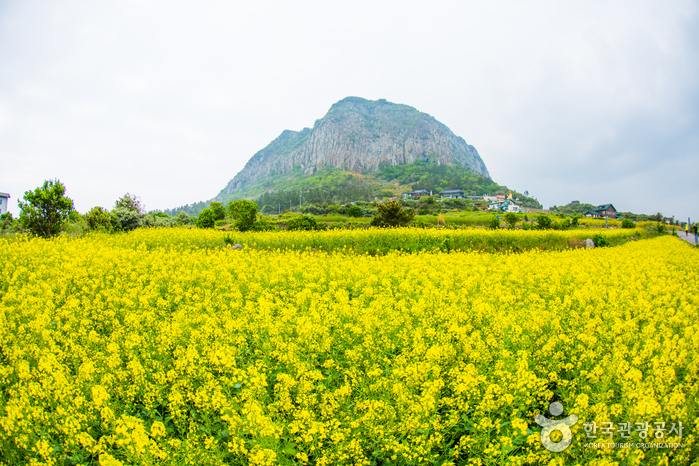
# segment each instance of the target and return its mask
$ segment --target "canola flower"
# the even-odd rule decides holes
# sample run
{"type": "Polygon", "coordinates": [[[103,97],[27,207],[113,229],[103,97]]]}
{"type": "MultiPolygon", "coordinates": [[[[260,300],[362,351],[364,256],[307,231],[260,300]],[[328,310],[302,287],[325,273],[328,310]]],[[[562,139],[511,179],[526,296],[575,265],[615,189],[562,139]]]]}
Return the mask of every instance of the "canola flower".
{"type": "MultiPolygon", "coordinates": [[[[699,256],[695,248],[669,237],[633,242],[615,248],[495,254],[441,251],[410,253],[394,251],[381,256],[289,250],[205,248],[189,246],[193,236],[202,235],[204,245],[219,232],[144,230],[121,236],[96,235],[80,239],[0,241],[0,464],[76,464],[252,464],[484,464],[689,464],[697,455],[698,404],[699,288],[695,279],[699,256]],[[682,449],[586,449],[583,424],[589,422],[683,422],[683,436],[667,435],[662,441],[683,443],[682,449]],[[559,454],[543,449],[535,420],[554,400],[579,417],[570,447],[559,454]]],[[[261,234],[249,237],[252,245],[274,240],[261,234]]],[[[652,429],[646,443],[659,442],[652,429]]]]}
{"type": "Polygon", "coordinates": [[[103,242],[105,247],[142,247],[149,249],[160,247],[168,249],[177,248],[219,248],[224,245],[224,236],[233,242],[257,249],[303,250],[312,249],[328,252],[342,251],[356,253],[384,254],[396,250],[407,252],[434,251],[469,251],[500,252],[512,250],[518,252],[530,249],[555,250],[569,249],[583,246],[585,240],[599,233],[615,244],[626,241],[633,236],[637,238],[649,235],[648,231],[643,229],[587,229],[528,231],[519,230],[449,229],[396,228],[383,229],[373,228],[323,231],[248,232],[222,232],[213,230],[177,229],[160,230],[160,234],[154,234],[146,229],[137,230],[127,235],[120,235],[94,240],[103,242]]]}

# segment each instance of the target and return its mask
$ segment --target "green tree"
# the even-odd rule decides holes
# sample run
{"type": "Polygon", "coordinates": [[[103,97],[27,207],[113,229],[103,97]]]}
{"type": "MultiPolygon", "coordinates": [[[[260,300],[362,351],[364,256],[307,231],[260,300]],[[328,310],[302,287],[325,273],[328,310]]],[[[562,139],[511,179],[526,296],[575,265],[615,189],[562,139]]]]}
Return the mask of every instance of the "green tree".
{"type": "Polygon", "coordinates": [[[631,229],[635,228],[635,224],[633,220],[627,218],[622,220],[622,225],[621,225],[623,229],[631,229]]]}
{"type": "Polygon", "coordinates": [[[308,215],[300,215],[291,219],[287,223],[287,230],[291,231],[300,230],[308,231],[321,230],[322,228],[317,222],[316,218],[312,216],[308,215]]]}
{"type": "Polygon", "coordinates": [[[516,222],[517,224],[518,219],[515,213],[513,212],[508,212],[505,216],[506,221],[509,225],[511,229],[514,229],[516,222]]]}
{"type": "Polygon", "coordinates": [[[354,218],[359,217],[361,216],[362,212],[361,207],[355,205],[350,207],[347,210],[347,215],[354,218]]]}
{"type": "Polygon", "coordinates": [[[551,228],[552,222],[551,218],[548,216],[544,214],[540,214],[537,218],[537,223],[540,229],[547,229],[551,228]]]}
{"type": "Polygon", "coordinates": [[[111,222],[113,231],[131,231],[141,226],[141,215],[136,211],[128,208],[120,207],[121,208],[116,208],[110,212],[111,222]]]}
{"type": "Polygon", "coordinates": [[[144,208],[139,197],[132,195],[127,192],[123,197],[116,201],[115,205],[115,209],[125,209],[136,213],[140,215],[144,213],[144,208]]]}
{"type": "Polygon", "coordinates": [[[216,202],[211,202],[209,207],[213,212],[216,220],[221,220],[225,219],[226,215],[226,210],[223,205],[222,203],[216,202]]]}
{"type": "Polygon", "coordinates": [[[391,226],[405,226],[409,224],[414,217],[414,212],[406,210],[401,203],[395,200],[384,203],[380,203],[377,205],[378,213],[372,218],[371,225],[374,226],[386,227],[391,226]]]}
{"type": "Polygon", "coordinates": [[[7,212],[3,214],[0,214],[0,230],[8,230],[12,228],[14,224],[15,223],[12,215],[11,212],[7,212]]]}
{"type": "Polygon", "coordinates": [[[247,200],[238,200],[234,202],[229,202],[228,207],[228,212],[235,220],[235,227],[240,231],[247,231],[252,229],[257,217],[257,203],[247,200]]]}
{"type": "Polygon", "coordinates": [[[215,224],[216,220],[213,210],[209,208],[206,208],[200,212],[198,217],[196,221],[196,226],[199,228],[213,228],[215,224]]]}
{"type": "Polygon", "coordinates": [[[58,234],[69,215],[74,209],[73,201],[65,196],[65,186],[58,180],[46,180],[44,184],[33,191],[26,191],[23,200],[19,202],[20,212],[20,220],[23,226],[35,234],[47,238],[58,234]]]}
{"type": "Polygon", "coordinates": [[[188,225],[194,222],[195,220],[184,212],[180,211],[173,219],[174,219],[177,225],[188,225]]]}
{"type": "Polygon", "coordinates": [[[109,211],[99,206],[94,206],[89,212],[85,214],[85,220],[89,229],[92,230],[111,231],[111,217],[109,211]]]}

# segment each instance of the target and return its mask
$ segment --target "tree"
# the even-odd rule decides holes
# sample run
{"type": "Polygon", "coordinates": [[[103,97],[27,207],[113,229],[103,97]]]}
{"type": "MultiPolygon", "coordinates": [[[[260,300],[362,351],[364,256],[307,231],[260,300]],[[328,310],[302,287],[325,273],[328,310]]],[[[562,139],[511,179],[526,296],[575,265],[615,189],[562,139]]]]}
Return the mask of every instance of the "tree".
{"type": "Polygon", "coordinates": [[[136,213],[140,215],[144,213],[144,208],[139,197],[132,195],[127,192],[123,197],[116,201],[115,209],[125,209],[136,213]]]}
{"type": "Polygon", "coordinates": [[[194,222],[194,219],[186,214],[185,212],[181,211],[174,217],[173,217],[177,225],[188,225],[194,222]]]}
{"type": "Polygon", "coordinates": [[[89,229],[94,230],[110,231],[111,227],[111,217],[109,211],[99,206],[94,206],[89,212],[85,214],[85,220],[89,229]]]}
{"type": "Polygon", "coordinates": [[[362,211],[360,207],[355,205],[356,206],[352,206],[347,209],[347,215],[351,217],[360,217],[362,213],[362,211]]]}
{"type": "Polygon", "coordinates": [[[112,228],[115,231],[131,231],[141,226],[141,215],[135,210],[123,207],[119,207],[110,212],[112,228]]]}
{"type": "Polygon", "coordinates": [[[516,214],[513,212],[508,212],[505,216],[506,221],[509,225],[511,229],[514,229],[515,225],[516,224],[518,219],[517,218],[516,214]]]}
{"type": "Polygon", "coordinates": [[[206,208],[200,212],[198,217],[196,221],[196,226],[199,228],[213,228],[215,224],[216,220],[213,210],[209,208],[206,208]]]}
{"type": "Polygon", "coordinates": [[[378,214],[373,217],[371,223],[372,226],[388,227],[389,226],[406,226],[414,217],[414,212],[405,210],[401,203],[395,200],[384,203],[377,204],[378,214]]]}
{"type": "Polygon", "coordinates": [[[238,200],[234,202],[229,202],[228,207],[228,212],[235,220],[235,227],[240,231],[247,231],[252,229],[257,217],[257,203],[247,200],[238,200]]]}
{"type": "Polygon", "coordinates": [[[287,223],[287,230],[292,231],[300,230],[305,231],[310,231],[321,230],[322,228],[316,221],[315,217],[308,215],[301,215],[291,219],[287,223]]]}
{"type": "Polygon", "coordinates": [[[539,228],[542,229],[549,229],[551,226],[552,222],[551,218],[544,214],[540,214],[537,218],[537,223],[539,228]]]}
{"type": "Polygon", "coordinates": [[[223,205],[222,203],[216,202],[211,202],[209,207],[213,212],[216,220],[221,220],[225,219],[226,215],[226,210],[223,205]]]}
{"type": "Polygon", "coordinates": [[[12,228],[14,223],[14,220],[12,215],[11,212],[7,212],[3,214],[0,214],[0,230],[8,230],[12,228]]]}
{"type": "Polygon", "coordinates": [[[46,180],[44,184],[33,191],[26,191],[23,200],[19,202],[20,211],[20,219],[25,228],[29,229],[34,234],[48,238],[59,233],[64,223],[74,209],[73,201],[65,196],[65,186],[58,180],[46,180]]]}

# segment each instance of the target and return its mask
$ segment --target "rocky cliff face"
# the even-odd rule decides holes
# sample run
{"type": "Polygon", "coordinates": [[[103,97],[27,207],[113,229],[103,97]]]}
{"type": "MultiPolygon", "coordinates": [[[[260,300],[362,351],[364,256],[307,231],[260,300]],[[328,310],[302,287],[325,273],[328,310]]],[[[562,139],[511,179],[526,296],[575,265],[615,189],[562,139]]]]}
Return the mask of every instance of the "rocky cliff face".
{"type": "Polygon", "coordinates": [[[490,177],[486,167],[475,148],[453,133],[444,125],[432,117],[406,105],[394,104],[384,100],[372,101],[356,97],[348,97],[334,104],[326,115],[312,127],[298,132],[286,130],[275,140],[252,157],[244,167],[216,197],[220,198],[236,193],[256,181],[288,173],[297,168],[301,168],[305,174],[312,174],[317,170],[328,166],[359,173],[375,172],[385,166],[408,164],[420,160],[428,160],[435,164],[461,165],[483,176],[490,177]]]}

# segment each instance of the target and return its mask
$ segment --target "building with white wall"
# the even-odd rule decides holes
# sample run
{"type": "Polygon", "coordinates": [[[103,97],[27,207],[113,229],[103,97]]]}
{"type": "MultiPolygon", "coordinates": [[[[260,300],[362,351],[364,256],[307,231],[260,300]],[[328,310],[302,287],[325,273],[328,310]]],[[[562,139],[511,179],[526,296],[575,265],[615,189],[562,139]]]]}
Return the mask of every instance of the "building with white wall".
{"type": "Polygon", "coordinates": [[[0,215],[6,213],[8,210],[8,200],[11,196],[7,193],[0,192],[0,215]]]}

